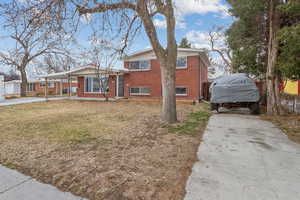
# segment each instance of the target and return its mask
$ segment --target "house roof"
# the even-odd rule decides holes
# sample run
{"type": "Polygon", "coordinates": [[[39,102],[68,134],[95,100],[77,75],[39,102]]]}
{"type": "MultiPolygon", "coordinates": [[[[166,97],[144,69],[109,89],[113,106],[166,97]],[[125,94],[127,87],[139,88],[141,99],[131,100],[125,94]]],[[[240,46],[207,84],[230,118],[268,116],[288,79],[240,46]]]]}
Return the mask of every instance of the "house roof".
{"type": "MultiPolygon", "coordinates": [[[[197,48],[178,48],[178,53],[187,53],[200,55],[203,60],[209,64],[210,64],[210,62],[207,54],[207,50],[202,48],[201,49],[197,48]]],[[[123,60],[126,61],[134,58],[141,55],[153,52],[153,48],[149,48],[139,51],[137,51],[124,57],[123,60]]]]}
{"type": "Polygon", "coordinates": [[[127,72],[129,70],[125,69],[120,69],[102,68],[98,68],[94,65],[90,64],[83,67],[81,67],[68,71],[50,74],[38,76],[41,78],[56,79],[65,79],[70,77],[74,77],[86,75],[99,74],[97,73],[104,74],[122,74],[127,72]]]}

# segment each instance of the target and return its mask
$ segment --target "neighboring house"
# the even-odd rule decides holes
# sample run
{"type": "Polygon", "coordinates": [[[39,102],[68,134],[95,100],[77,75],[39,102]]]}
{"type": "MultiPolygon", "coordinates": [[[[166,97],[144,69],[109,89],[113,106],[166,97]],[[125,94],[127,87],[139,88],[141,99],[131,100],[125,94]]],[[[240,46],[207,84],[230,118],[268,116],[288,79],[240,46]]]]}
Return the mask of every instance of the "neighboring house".
{"type": "MultiPolygon", "coordinates": [[[[27,95],[33,96],[40,95],[44,95],[45,91],[45,85],[46,83],[44,79],[39,79],[35,80],[28,80],[28,82],[26,90],[27,95]]],[[[69,82],[66,80],[49,80],[48,83],[48,94],[58,95],[62,93],[67,93],[69,89],[69,82]],[[62,87],[62,92],[61,89],[61,85],[62,87]]],[[[11,81],[5,82],[5,95],[8,96],[18,96],[20,95],[21,81],[19,80],[15,80],[11,81]]],[[[77,88],[77,80],[75,83],[74,81],[70,84],[71,86],[71,90],[74,94],[75,93],[77,88]]]]}
{"type": "MultiPolygon", "coordinates": [[[[124,69],[98,69],[94,66],[90,65],[66,72],[46,75],[47,80],[69,77],[77,77],[78,82],[77,97],[97,98],[102,98],[106,96],[110,98],[132,98],[155,99],[159,100],[162,96],[162,91],[160,65],[152,49],[149,49],[135,53],[124,58],[124,69]],[[104,81],[99,81],[99,77],[104,80],[106,86],[101,85],[104,81]]],[[[209,60],[204,50],[200,49],[191,49],[179,48],[176,71],[176,95],[178,100],[198,101],[203,95],[202,84],[208,81],[208,72],[209,60]]]]}
{"type": "Polygon", "coordinates": [[[289,81],[288,79],[288,81],[284,83],[284,92],[288,94],[296,95],[300,95],[300,80],[298,81],[289,81]]]}
{"type": "Polygon", "coordinates": [[[0,101],[4,101],[5,99],[5,95],[4,80],[4,76],[0,74],[0,101]]]}
{"type": "Polygon", "coordinates": [[[20,87],[21,81],[19,80],[11,80],[13,81],[8,81],[4,83],[5,87],[5,96],[20,96],[20,87]]]}

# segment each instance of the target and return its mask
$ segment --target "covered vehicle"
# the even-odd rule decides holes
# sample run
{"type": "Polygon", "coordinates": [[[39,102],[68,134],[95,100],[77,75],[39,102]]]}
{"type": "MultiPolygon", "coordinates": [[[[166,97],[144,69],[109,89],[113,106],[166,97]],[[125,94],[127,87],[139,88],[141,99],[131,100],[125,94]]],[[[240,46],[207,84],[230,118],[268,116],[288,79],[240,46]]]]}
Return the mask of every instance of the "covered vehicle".
{"type": "Polygon", "coordinates": [[[225,107],[229,108],[234,107],[248,107],[252,114],[259,114],[260,112],[259,102],[260,98],[259,90],[256,85],[254,81],[247,76],[247,74],[239,73],[238,74],[224,75],[218,78],[212,83],[210,88],[211,96],[211,109],[218,111],[219,107],[225,107]]]}

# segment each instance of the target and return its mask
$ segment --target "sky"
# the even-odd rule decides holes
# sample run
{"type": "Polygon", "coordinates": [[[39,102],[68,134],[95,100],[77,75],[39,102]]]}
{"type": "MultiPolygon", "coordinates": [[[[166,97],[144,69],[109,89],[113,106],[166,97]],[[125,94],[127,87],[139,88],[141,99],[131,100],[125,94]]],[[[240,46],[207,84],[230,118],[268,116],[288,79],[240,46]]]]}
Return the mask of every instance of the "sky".
{"type": "MultiPolygon", "coordinates": [[[[229,27],[234,20],[228,13],[229,6],[225,0],[174,0],[176,20],[176,33],[175,33],[177,42],[179,43],[181,39],[185,37],[192,43],[193,47],[200,48],[207,48],[208,44],[207,35],[209,30],[210,30],[215,26],[229,27]]],[[[129,54],[130,53],[152,47],[145,32],[143,30],[135,39],[128,50],[129,54]]],[[[90,33],[89,24],[83,23],[76,37],[80,44],[87,47],[90,43],[90,33]]],[[[165,45],[166,37],[166,23],[163,17],[157,15],[154,19],[154,23],[157,29],[158,36],[161,42],[165,45]]],[[[6,33],[3,29],[0,29],[0,51],[3,51],[5,47],[13,46],[14,43],[10,40],[3,38],[6,33]]],[[[122,62],[116,62],[117,68],[122,67],[122,62]]],[[[0,71],[8,71],[7,67],[5,68],[0,66],[0,71]]],[[[4,20],[0,18],[0,22],[4,20]]],[[[81,20],[81,22],[85,22],[85,20],[81,20]]]]}

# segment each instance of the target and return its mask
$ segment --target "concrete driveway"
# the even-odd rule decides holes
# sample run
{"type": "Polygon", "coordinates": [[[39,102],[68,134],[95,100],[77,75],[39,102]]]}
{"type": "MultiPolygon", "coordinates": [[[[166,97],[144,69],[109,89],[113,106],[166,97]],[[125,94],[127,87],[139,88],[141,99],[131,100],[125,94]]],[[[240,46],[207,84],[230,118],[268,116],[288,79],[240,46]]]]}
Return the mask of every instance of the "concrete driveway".
{"type": "Polygon", "coordinates": [[[284,133],[272,124],[262,120],[256,116],[233,114],[216,114],[211,117],[204,136],[204,140],[199,148],[198,155],[199,161],[194,165],[193,170],[186,187],[186,195],[185,200],[300,200],[300,145],[290,141],[284,133]]]}

